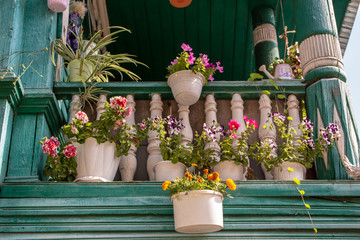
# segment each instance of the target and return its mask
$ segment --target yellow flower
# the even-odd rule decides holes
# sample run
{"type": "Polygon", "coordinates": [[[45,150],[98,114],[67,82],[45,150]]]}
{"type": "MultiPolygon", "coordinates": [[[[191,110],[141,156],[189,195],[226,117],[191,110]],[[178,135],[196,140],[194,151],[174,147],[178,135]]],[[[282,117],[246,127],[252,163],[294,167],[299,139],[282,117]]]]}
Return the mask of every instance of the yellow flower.
{"type": "Polygon", "coordinates": [[[315,233],[317,233],[319,231],[315,228],[313,228],[315,233]]]}
{"type": "Polygon", "coordinates": [[[302,195],[306,194],[305,193],[305,191],[303,190],[299,190],[299,193],[302,195]]]}
{"type": "Polygon", "coordinates": [[[237,190],[236,189],[236,185],[232,179],[227,179],[226,182],[227,185],[231,191],[237,190]]]}
{"type": "Polygon", "coordinates": [[[166,181],[162,184],[162,188],[165,192],[171,184],[171,182],[170,181],[166,181]]]}
{"type": "Polygon", "coordinates": [[[300,180],[296,179],[297,178],[293,178],[293,181],[298,185],[300,185],[300,180]]]}
{"type": "Polygon", "coordinates": [[[288,172],[293,172],[295,170],[293,168],[289,167],[288,166],[288,170],[287,168],[288,172]]]}
{"type": "Polygon", "coordinates": [[[311,209],[310,205],[309,204],[305,204],[305,207],[309,209],[311,209]]]}
{"type": "Polygon", "coordinates": [[[263,125],[263,129],[266,129],[268,127],[265,125],[263,125]]]}

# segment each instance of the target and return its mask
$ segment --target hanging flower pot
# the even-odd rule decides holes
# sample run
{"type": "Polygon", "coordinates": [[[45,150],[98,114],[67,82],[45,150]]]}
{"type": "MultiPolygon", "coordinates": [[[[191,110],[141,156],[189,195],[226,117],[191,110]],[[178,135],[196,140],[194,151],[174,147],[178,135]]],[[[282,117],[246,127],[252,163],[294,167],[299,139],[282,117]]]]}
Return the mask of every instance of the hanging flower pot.
{"type": "Polygon", "coordinates": [[[69,0],[47,0],[48,8],[54,12],[60,13],[65,11],[67,8],[69,4],[69,0]]]}
{"type": "Polygon", "coordinates": [[[289,64],[283,63],[285,64],[278,64],[275,69],[275,79],[279,78],[282,79],[294,79],[294,77],[291,66],[289,64]]]}
{"type": "Polygon", "coordinates": [[[195,190],[193,191],[185,192],[181,192],[176,194],[171,197],[171,200],[173,203],[175,230],[182,233],[206,233],[220,231],[223,227],[223,195],[219,192],[208,190],[195,190]]]}
{"type": "Polygon", "coordinates": [[[195,104],[199,99],[201,94],[202,88],[205,83],[205,79],[203,75],[199,73],[195,73],[190,70],[181,70],[170,75],[167,81],[167,83],[170,87],[173,95],[177,103],[185,106],[189,106],[195,104]]]}
{"type": "Polygon", "coordinates": [[[306,177],[306,169],[302,164],[294,162],[284,162],[280,164],[279,163],[279,167],[275,167],[274,170],[274,180],[281,180],[292,181],[294,177],[295,178],[299,180],[304,180],[306,177]],[[288,168],[294,169],[292,170],[294,171],[289,171],[288,168]]]}
{"type": "Polygon", "coordinates": [[[74,145],[77,149],[78,153],[76,157],[77,165],[77,177],[75,182],[111,182],[114,178],[120,163],[120,157],[116,157],[116,148],[115,143],[106,142],[101,144],[98,144],[95,138],[88,138],[83,145],[75,142],[74,145]]]}
{"type": "Polygon", "coordinates": [[[223,180],[232,179],[235,181],[246,180],[245,176],[246,172],[246,168],[241,164],[237,165],[234,161],[220,161],[220,162],[216,164],[213,168],[214,173],[215,172],[218,172],[222,179],[223,180]]]}
{"type": "Polygon", "coordinates": [[[183,8],[188,6],[188,4],[189,6],[192,0],[170,0],[171,5],[178,8],[183,8]]]}
{"type": "Polygon", "coordinates": [[[92,74],[94,70],[94,65],[89,61],[85,60],[81,61],[82,60],[74,59],[76,60],[72,60],[68,65],[69,75],[69,81],[72,82],[83,82],[91,80],[89,79],[92,74]],[[83,63],[81,68],[81,64],[83,61],[83,63]]]}
{"type": "Polygon", "coordinates": [[[182,163],[179,162],[174,164],[170,161],[161,161],[154,165],[155,181],[172,181],[173,179],[180,178],[184,175],[186,170],[186,166],[182,163]]]}

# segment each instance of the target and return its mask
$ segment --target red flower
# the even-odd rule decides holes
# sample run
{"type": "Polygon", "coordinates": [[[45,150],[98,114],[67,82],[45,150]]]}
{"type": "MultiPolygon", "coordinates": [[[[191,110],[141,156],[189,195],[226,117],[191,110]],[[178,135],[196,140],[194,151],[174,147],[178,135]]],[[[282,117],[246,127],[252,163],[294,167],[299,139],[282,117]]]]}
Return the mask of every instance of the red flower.
{"type": "Polygon", "coordinates": [[[77,151],[76,147],[70,144],[71,145],[67,145],[64,150],[64,152],[63,150],[65,156],[68,158],[75,157],[77,153],[76,149],[77,151]]]}
{"type": "Polygon", "coordinates": [[[240,126],[239,122],[238,124],[237,121],[233,120],[232,120],[227,124],[230,126],[230,130],[236,129],[237,130],[240,126]]]}

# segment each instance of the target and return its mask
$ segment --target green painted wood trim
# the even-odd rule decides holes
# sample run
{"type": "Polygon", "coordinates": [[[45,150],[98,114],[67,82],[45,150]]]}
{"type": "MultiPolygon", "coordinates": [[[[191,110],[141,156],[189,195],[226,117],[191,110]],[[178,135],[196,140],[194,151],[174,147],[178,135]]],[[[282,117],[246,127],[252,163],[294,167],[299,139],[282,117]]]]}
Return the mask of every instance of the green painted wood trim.
{"type": "Polygon", "coordinates": [[[303,26],[296,29],[297,38],[300,43],[304,40],[312,35],[319,34],[331,34],[338,37],[337,26],[336,24],[332,0],[319,0],[315,1],[311,0],[303,0],[301,1],[297,1],[297,25],[303,26]]]}
{"type": "MultiPolygon", "coordinates": [[[[35,183],[4,183],[0,196],[3,198],[42,198],[47,196],[52,198],[93,197],[103,197],[126,196],[125,195],[142,197],[151,196],[168,196],[168,192],[162,190],[161,186],[162,182],[122,182],[100,183],[73,183],[61,182],[57,183],[51,182],[39,182],[35,183]]],[[[255,180],[251,181],[242,181],[236,182],[238,189],[230,194],[235,197],[273,197],[282,196],[295,197],[300,196],[293,181],[276,181],[255,180]]],[[[321,180],[305,180],[301,182],[300,188],[305,190],[306,196],[321,197],[360,197],[360,181],[342,180],[335,181],[321,180]]]]}
{"type": "Polygon", "coordinates": [[[322,67],[319,67],[312,70],[307,73],[306,77],[306,81],[311,83],[316,81],[320,79],[329,78],[337,78],[345,82],[346,82],[346,76],[345,72],[341,69],[337,67],[333,66],[326,66],[322,67]]]}
{"type": "Polygon", "coordinates": [[[279,53],[278,44],[274,42],[270,41],[267,41],[257,44],[255,47],[256,67],[257,71],[258,71],[259,67],[264,64],[266,65],[266,68],[268,68],[270,64],[274,61],[276,57],[279,58],[279,53]]]}
{"type": "Polygon", "coordinates": [[[0,187],[5,177],[8,164],[8,160],[9,154],[10,144],[13,119],[13,112],[10,105],[6,99],[0,99],[0,113],[1,111],[0,118],[0,187]]]}
{"type": "Polygon", "coordinates": [[[312,206],[310,212],[318,232],[317,239],[355,239],[360,233],[360,181],[312,181],[308,180],[297,186],[293,182],[271,181],[245,181],[237,182],[237,190],[231,194],[234,198],[225,198],[223,206],[224,216],[224,230],[215,233],[203,234],[182,234],[174,232],[173,212],[169,194],[161,189],[161,182],[130,182],[94,183],[56,183],[50,182],[28,183],[4,183],[1,194],[0,203],[0,237],[7,239],[30,239],[55,238],[68,239],[90,237],[94,239],[127,239],[131,238],[140,239],[168,239],[172,238],[183,239],[287,239],[314,239],[312,227],[296,187],[305,190],[305,201],[312,206]]]}
{"type": "Polygon", "coordinates": [[[271,7],[265,6],[255,8],[252,12],[252,15],[253,29],[262,24],[268,23],[274,25],[275,27],[275,20],[274,11],[271,7]]]}
{"type": "Polygon", "coordinates": [[[0,76],[2,76],[2,78],[0,78],[0,99],[6,98],[9,102],[12,108],[15,109],[17,108],[24,94],[24,89],[23,87],[20,79],[17,81],[15,85],[14,84],[17,78],[15,74],[11,72],[9,72],[5,70],[0,70],[0,76]]]}
{"type": "MultiPolygon", "coordinates": [[[[201,97],[204,98],[207,94],[214,93],[217,99],[231,99],[233,93],[240,93],[243,99],[259,99],[262,90],[269,90],[272,94],[280,93],[267,79],[262,81],[256,81],[252,82],[244,81],[217,81],[211,82],[203,88],[201,97]]],[[[134,94],[136,99],[150,99],[152,93],[160,93],[163,99],[173,99],[170,88],[165,81],[145,81],[141,82],[118,82],[100,83],[95,86],[111,92],[109,96],[123,95],[130,94],[134,94]]],[[[79,89],[83,89],[82,83],[71,83],[55,82],[53,90],[58,99],[71,99],[72,95],[79,94],[79,89]]],[[[304,97],[306,84],[298,80],[282,80],[277,82],[278,86],[284,88],[287,93],[292,93],[297,95],[301,98],[304,97]]]]}
{"type": "MultiPolygon", "coordinates": [[[[348,108],[350,92],[346,83],[338,79],[323,79],[309,86],[306,90],[306,94],[307,112],[310,119],[315,123],[314,132],[315,139],[318,135],[317,124],[319,120],[318,118],[317,109],[319,109],[323,123],[325,127],[334,122],[334,109],[335,107],[339,116],[343,132],[344,144],[344,151],[350,162],[354,164],[356,163],[355,154],[355,149],[353,146],[350,134],[350,124],[354,123],[348,119],[348,111],[352,116],[351,108],[348,108]]],[[[329,148],[328,155],[328,167],[326,167],[324,160],[320,158],[315,161],[317,174],[318,179],[350,179],[341,161],[339,152],[337,147],[329,148]]],[[[359,146],[359,138],[355,137],[356,144],[359,146]]],[[[340,143],[335,143],[336,145],[340,143]]],[[[353,127],[355,129],[354,124],[353,127]]]]}

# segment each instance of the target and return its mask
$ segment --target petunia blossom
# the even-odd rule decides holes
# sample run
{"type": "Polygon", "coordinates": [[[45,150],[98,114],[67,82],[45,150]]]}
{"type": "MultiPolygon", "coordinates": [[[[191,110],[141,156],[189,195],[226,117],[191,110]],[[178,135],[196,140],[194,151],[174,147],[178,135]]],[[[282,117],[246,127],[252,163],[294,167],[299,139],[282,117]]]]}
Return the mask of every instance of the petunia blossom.
{"type": "Polygon", "coordinates": [[[181,45],[181,47],[183,50],[184,51],[192,51],[192,48],[188,45],[184,43],[181,45]]]}
{"type": "Polygon", "coordinates": [[[237,130],[240,126],[240,125],[236,120],[232,120],[227,124],[230,126],[230,130],[236,129],[237,130]]]}

